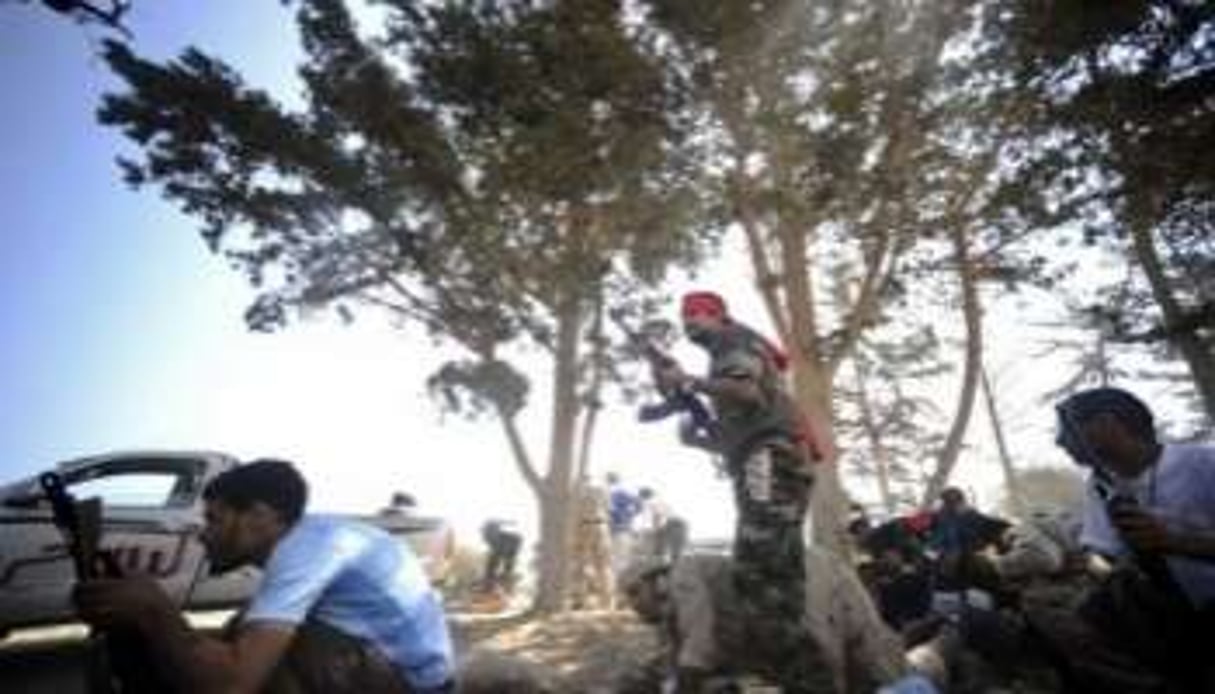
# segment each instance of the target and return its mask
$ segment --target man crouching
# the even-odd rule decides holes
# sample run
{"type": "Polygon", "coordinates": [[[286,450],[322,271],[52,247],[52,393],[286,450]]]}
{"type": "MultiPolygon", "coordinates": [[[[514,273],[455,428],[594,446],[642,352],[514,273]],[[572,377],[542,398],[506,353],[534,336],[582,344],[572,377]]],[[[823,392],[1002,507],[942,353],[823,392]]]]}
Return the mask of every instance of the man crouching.
{"type": "MultiPolygon", "coordinates": [[[[617,690],[618,694],[651,694],[667,690],[688,694],[736,690],[737,683],[750,681],[763,672],[739,623],[737,595],[729,556],[689,553],[670,566],[653,560],[638,561],[628,567],[620,579],[629,603],[642,620],[656,627],[662,650],[659,661],[651,663],[617,690]],[[663,690],[660,681],[673,677],[673,681],[663,690]]],[[[906,671],[901,642],[882,622],[857,576],[833,555],[811,545],[806,552],[806,575],[814,578],[806,582],[806,620],[817,651],[803,656],[818,658],[828,669],[823,673],[837,691],[849,694],[870,694],[883,685],[897,681],[906,671]]]]}
{"type": "Polygon", "coordinates": [[[83,621],[99,627],[120,626],[140,630],[150,647],[148,661],[183,692],[295,692],[425,694],[452,691],[453,652],[441,605],[415,557],[404,543],[370,525],[332,516],[304,514],[308,486],[290,462],[259,460],[225,471],[204,488],[205,524],[201,538],[214,573],[249,565],[259,566],[265,572],[257,591],[223,640],[194,631],[155,580],[144,577],[92,580],[77,585],[74,597],[83,621]]]}

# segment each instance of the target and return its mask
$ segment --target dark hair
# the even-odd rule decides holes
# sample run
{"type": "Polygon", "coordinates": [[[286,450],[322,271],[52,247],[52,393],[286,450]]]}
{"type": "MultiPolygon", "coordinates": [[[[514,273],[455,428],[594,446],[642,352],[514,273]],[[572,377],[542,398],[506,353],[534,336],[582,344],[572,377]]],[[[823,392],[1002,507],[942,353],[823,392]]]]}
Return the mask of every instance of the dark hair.
{"type": "Polygon", "coordinates": [[[1101,387],[1075,393],[1059,405],[1060,418],[1073,426],[1079,426],[1101,414],[1108,414],[1114,417],[1135,435],[1150,442],[1156,442],[1156,435],[1153,414],[1144,402],[1126,390],[1110,387],[1101,387]]]}
{"type": "Polygon", "coordinates": [[[203,491],[203,500],[220,502],[239,511],[247,510],[256,502],[264,503],[271,508],[289,525],[297,521],[302,514],[306,505],[308,492],[306,482],[291,462],[272,459],[259,459],[238,466],[222,473],[210,481],[203,491]]]}
{"type": "Polygon", "coordinates": [[[943,489],[939,494],[939,499],[943,500],[948,496],[952,496],[957,497],[964,501],[966,500],[966,494],[961,488],[954,486],[950,486],[943,489]]]}

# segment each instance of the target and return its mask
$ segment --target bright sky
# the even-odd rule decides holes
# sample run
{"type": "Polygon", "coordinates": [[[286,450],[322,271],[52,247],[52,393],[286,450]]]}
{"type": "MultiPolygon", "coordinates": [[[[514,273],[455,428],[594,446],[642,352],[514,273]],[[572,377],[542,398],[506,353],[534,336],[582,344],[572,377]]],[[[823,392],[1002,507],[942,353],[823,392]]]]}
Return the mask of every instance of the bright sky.
{"type": "MultiPolygon", "coordinates": [[[[422,336],[392,330],[372,315],[346,327],[333,321],[298,324],[277,335],[247,333],[241,317],[252,296],[243,279],[206,251],[193,221],[183,218],[150,191],[131,192],[122,185],[112,158],[126,146],[115,133],[96,126],[93,114],[99,94],[113,83],[94,52],[100,31],[79,28],[33,4],[0,4],[0,90],[8,102],[0,112],[0,173],[7,247],[0,259],[0,324],[5,327],[0,385],[8,404],[0,413],[0,482],[32,473],[68,457],[121,449],[196,448],[298,460],[312,484],[315,508],[368,511],[384,504],[393,489],[411,490],[424,507],[453,518],[467,539],[488,515],[533,520],[532,499],[512,464],[501,430],[492,419],[474,423],[442,418],[424,390],[424,379],[443,356],[422,336]]],[[[191,42],[235,65],[249,81],[291,99],[296,48],[290,11],[269,0],[207,1],[135,2],[130,18],[140,54],[167,57],[191,42]]],[[[715,479],[702,455],[677,446],[671,426],[637,426],[628,407],[612,402],[593,457],[596,474],[616,469],[632,484],[653,486],[692,521],[694,535],[727,534],[733,516],[725,482],[715,479]]],[[[744,255],[729,253],[708,277],[729,296],[736,314],[762,323],[744,255]]],[[[1018,451],[1043,451],[1033,463],[1059,462],[1049,441],[1049,411],[1018,435],[1018,451]]],[[[992,458],[977,455],[959,471],[964,485],[987,496],[997,478],[992,458]]],[[[547,401],[534,399],[528,433],[536,456],[545,454],[547,401]]],[[[971,430],[981,447],[989,425],[978,409],[971,430]]],[[[953,387],[939,393],[944,411],[952,413],[953,387]]],[[[1018,375],[1000,374],[1016,397],[1018,375]]]]}

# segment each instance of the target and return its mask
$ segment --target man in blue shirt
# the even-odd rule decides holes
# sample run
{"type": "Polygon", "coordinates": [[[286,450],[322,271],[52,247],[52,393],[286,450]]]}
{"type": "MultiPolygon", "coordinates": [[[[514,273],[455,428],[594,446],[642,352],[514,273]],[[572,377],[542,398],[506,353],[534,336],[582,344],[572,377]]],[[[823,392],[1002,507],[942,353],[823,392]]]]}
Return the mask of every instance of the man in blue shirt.
{"type": "Polygon", "coordinates": [[[608,483],[610,532],[613,536],[632,533],[634,520],[641,510],[641,502],[637,495],[629,491],[622,485],[618,476],[614,473],[608,473],[606,478],[608,483]]]}
{"type": "Polygon", "coordinates": [[[149,661],[186,691],[233,693],[279,691],[433,694],[452,691],[453,658],[450,637],[439,600],[407,545],[369,525],[334,516],[304,515],[307,485],[291,463],[261,459],[218,475],[205,489],[206,515],[202,541],[215,572],[252,564],[264,568],[263,581],[227,639],[210,638],[193,631],[154,580],[142,578],[90,581],[77,586],[76,600],[81,617],[90,624],[131,626],[143,632],[154,650],[149,661]]]}
{"type": "Polygon", "coordinates": [[[968,504],[964,492],[956,487],[948,487],[939,494],[940,506],[933,515],[927,539],[927,548],[935,559],[937,589],[947,591],[962,590],[974,585],[975,558],[985,549],[1000,545],[1011,524],[1003,520],[981,513],[968,504]]]}
{"type": "Polygon", "coordinates": [[[624,570],[633,556],[634,522],[641,510],[641,503],[637,495],[625,488],[621,483],[619,476],[612,471],[606,474],[608,524],[611,558],[611,568],[617,574],[624,570]]]}

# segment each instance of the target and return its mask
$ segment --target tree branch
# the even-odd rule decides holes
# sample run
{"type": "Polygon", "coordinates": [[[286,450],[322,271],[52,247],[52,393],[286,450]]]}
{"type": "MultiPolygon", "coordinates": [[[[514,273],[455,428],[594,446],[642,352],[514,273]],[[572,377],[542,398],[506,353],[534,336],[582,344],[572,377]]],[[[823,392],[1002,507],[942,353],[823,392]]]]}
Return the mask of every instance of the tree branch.
{"type": "Polygon", "coordinates": [[[507,413],[495,402],[495,407],[498,417],[508,441],[516,467],[528,485],[536,495],[538,499],[543,499],[547,495],[547,490],[541,477],[535,468],[523,438],[519,430],[514,416],[507,413]]]}

